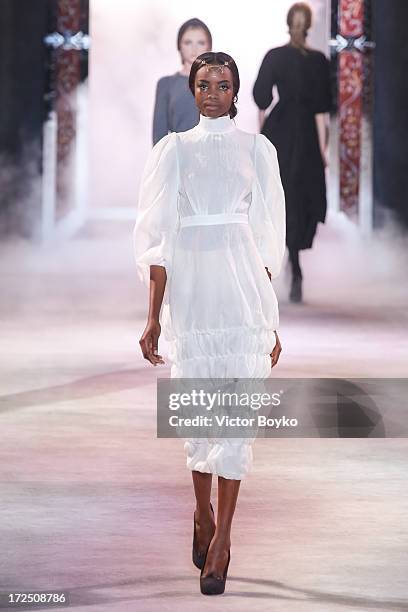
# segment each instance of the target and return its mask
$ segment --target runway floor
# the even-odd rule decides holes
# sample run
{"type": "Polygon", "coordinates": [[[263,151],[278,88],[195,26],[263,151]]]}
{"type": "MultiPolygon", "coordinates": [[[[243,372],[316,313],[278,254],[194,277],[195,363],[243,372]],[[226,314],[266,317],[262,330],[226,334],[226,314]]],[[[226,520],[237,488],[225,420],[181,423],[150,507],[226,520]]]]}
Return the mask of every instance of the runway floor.
{"type": "MultiPolygon", "coordinates": [[[[0,269],[2,289],[1,316],[0,591],[66,591],[72,610],[96,612],[213,610],[299,612],[348,612],[408,610],[408,528],[408,439],[291,439],[257,440],[254,447],[254,469],[242,484],[232,531],[231,561],[225,595],[209,599],[199,593],[199,572],[191,563],[193,491],[181,441],[156,439],[155,378],[169,376],[168,364],[155,368],[143,360],[137,344],[145,323],[147,293],[135,277],[131,248],[132,223],[89,224],[72,241],[41,248],[21,240],[5,241],[1,247],[0,269]]],[[[280,297],[282,354],[276,377],[406,377],[408,362],[408,288],[403,241],[396,239],[360,240],[342,220],[320,228],[314,251],[303,253],[305,305],[288,304],[286,271],[276,285],[280,297]]]]}

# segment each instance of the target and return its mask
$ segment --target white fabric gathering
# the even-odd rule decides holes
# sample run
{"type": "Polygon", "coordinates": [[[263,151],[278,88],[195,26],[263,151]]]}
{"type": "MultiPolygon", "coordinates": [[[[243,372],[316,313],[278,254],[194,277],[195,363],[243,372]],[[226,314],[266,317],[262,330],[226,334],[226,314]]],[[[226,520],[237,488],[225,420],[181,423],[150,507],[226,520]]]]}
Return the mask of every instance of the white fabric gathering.
{"type": "MultiPolygon", "coordinates": [[[[280,274],[285,250],[285,199],[280,174],[276,148],[264,135],[248,133],[237,128],[230,116],[211,118],[200,115],[199,124],[189,131],[165,135],[151,150],[142,176],[137,217],[133,233],[134,254],[139,277],[149,287],[151,265],[160,265],[166,269],[167,278],[161,314],[162,333],[168,342],[172,378],[268,378],[271,373],[271,353],[276,343],[275,332],[279,326],[278,302],[265,268],[269,270],[272,280],[280,274]]],[[[218,439],[194,438],[184,440],[188,469],[240,480],[251,470],[253,459],[251,438],[218,439]]]]}

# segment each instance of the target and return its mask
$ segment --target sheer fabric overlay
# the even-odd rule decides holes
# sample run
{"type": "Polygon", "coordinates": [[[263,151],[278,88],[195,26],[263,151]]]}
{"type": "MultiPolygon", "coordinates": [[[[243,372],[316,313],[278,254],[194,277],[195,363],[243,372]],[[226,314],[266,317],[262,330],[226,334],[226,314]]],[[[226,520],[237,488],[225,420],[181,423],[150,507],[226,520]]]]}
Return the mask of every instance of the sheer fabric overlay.
{"type": "MultiPolygon", "coordinates": [[[[270,354],[274,348],[279,319],[277,297],[264,267],[276,278],[281,269],[285,248],[285,201],[275,146],[264,136],[239,130],[229,115],[213,119],[200,115],[200,123],[194,128],[182,133],[171,133],[162,138],[150,152],[142,177],[137,218],[133,233],[134,254],[139,277],[149,287],[150,265],[165,266],[167,279],[161,316],[162,333],[170,345],[171,378],[267,378],[271,371],[270,354]]],[[[240,479],[249,472],[252,464],[252,439],[227,439],[211,440],[198,438],[185,440],[188,468],[231,478],[240,479]]]]}

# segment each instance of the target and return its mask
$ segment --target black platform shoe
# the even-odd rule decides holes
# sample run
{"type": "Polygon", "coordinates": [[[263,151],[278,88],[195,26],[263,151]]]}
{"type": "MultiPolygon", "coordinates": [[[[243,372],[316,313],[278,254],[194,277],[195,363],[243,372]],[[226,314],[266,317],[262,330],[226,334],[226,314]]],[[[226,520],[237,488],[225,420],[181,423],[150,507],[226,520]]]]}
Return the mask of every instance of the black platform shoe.
{"type": "MultiPolygon", "coordinates": [[[[202,594],[209,595],[216,595],[223,594],[225,590],[226,579],[231,556],[230,553],[230,548],[228,551],[228,560],[222,578],[215,576],[211,574],[205,577],[202,576],[204,569],[204,565],[201,571],[200,580],[200,589],[202,594]]],[[[205,566],[205,560],[204,563],[205,566]]]]}
{"type": "Polygon", "coordinates": [[[292,283],[289,296],[291,302],[296,303],[301,303],[302,301],[302,277],[298,276],[296,276],[292,278],[292,283]]]}
{"type": "MultiPolygon", "coordinates": [[[[205,562],[206,552],[201,552],[203,553],[198,552],[197,546],[196,523],[194,514],[193,512],[193,517],[194,533],[193,537],[192,558],[193,562],[195,566],[199,569],[203,568],[205,562]]],[[[213,505],[210,503],[210,507],[213,514],[214,515],[213,505]]]]}

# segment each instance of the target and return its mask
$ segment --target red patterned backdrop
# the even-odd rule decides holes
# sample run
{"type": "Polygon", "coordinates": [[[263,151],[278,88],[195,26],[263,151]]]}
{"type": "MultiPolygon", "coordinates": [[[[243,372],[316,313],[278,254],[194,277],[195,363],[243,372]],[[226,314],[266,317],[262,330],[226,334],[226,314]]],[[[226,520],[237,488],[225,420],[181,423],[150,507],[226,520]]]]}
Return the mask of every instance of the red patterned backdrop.
{"type": "MultiPolygon", "coordinates": [[[[358,214],[361,139],[362,101],[363,77],[363,56],[356,48],[348,48],[339,54],[339,109],[340,131],[340,207],[353,217],[358,214]]],[[[339,34],[346,38],[363,36],[364,0],[339,0],[339,34]]]]}
{"type": "MultiPolygon", "coordinates": [[[[69,196],[72,191],[72,184],[73,180],[72,169],[66,167],[75,142],[76,132],[76,89],[80,82],[80,55],[78,51],[61,47],[57,52],[56,73],[56,88],[57,100],[56,105],[58,130],[57,145],[57,158],[58,162],[57,181],[57,195],[56,220],[64,217],[71,207],[69,196]]],[[[81,22],[81,0],[58,0],[57,31],[61,33],[68,31],[75,33],[80,30],[81,22]]]]}

